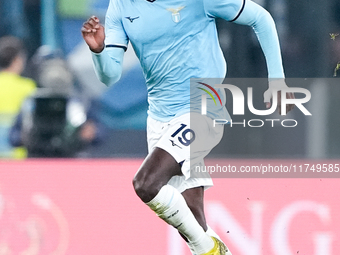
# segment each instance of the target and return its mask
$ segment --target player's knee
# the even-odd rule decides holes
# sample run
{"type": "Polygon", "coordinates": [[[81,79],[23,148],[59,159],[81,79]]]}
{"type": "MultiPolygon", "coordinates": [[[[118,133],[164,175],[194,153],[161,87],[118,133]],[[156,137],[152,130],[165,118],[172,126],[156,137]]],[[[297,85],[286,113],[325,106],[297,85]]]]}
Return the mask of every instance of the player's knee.
{"type": "Polygon", "coordinates": [[[140,197],[139,193],[140,195],[143,191],[141,190],[143,190],[143,186],[141,182],[137,177],[136,175],[133,179],[132,183],[135,191],[138,196],[140,197]]]}
{"type": "Polygon", "coordinates": [[[150,201],[156,196],[159,191],[159,188],[156,187],[159,185],[156,185],[149,180],[142,178],[137,174],[134,178],[133,181],[133,186],[135,191],[137,195],[142,201],[146,203],[150,201]]]}

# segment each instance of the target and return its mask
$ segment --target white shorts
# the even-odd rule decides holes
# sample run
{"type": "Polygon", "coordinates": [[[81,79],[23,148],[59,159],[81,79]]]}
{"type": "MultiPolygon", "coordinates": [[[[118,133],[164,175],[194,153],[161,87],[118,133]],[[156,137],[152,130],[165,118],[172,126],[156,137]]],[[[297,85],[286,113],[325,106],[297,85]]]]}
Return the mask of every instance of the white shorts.
{"type": "Polygon", "coordinates": [[[168,183],[177,189],[181,193],[187,189],[203,186],[205,189],[213,186],[212,179],[208,173],[193,174],[196,166],[204,167],[204,158],[221,140],[223,133],[223,125],[218,125],[217,127],[213,127],[213,120],[206,116],[196,113],[188,113],[175,118],[168,122],[164,122],[158,121],[150,117],[147,120],[147,132],[148,148],[149,154],[156,146],[168,152],[176,161],[182,165],[181,170],[183,174],[182,176],[175,176],[170,179],[168,183]]]}

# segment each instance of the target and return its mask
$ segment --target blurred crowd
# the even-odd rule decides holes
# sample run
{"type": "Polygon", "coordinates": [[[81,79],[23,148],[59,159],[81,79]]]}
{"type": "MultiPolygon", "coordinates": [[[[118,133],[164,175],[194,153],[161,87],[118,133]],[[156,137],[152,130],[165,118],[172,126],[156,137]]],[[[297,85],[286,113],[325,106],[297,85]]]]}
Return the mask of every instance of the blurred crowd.
{"type": "MultiPolygon", "coordinates": [[[[100,157],[106,154],[106,147],[112,148],[112,143],[107,140],[109,130],[116,129],[144,129],[146,116],[146,89],[144,85],[142,73],[139,66],[136,68],[137,61],[134,56],[129,60],[131,53],[127,54],[126,68],[126,75],[122,77],[123,83],[129,83],[125,92],[118,89],[108,89],[96,79],[92,65],[91,54],[83,42],[79,41],[80,29],[83,20],[70,20],[79,37],[72,31],[54,31],[61,37],[57,48],[42,44],[43,31],[42,20],[42,0],[0,0],[0,158],[15,159],[22,159],[28,157],[60,157],[64,158],[75,157],[100,157]],[[69,41],[74,45],[72,51],[66,48],[69,41]],[[102,147],[102,153],[97,150],[98,144],[102,147]],[[127,74],[134,73],[133,77],[127,74]],[[135,84],[138,88],[134,89],[135,84]]],[[[57,8],[53,14],[57,16],[58,29],[62,30],[63,23],[57,8]]],[[[106,6],[109,1],[98,1],[102,6],[106,6]]],[[[83,5],[88,3],[84,0],[83,5]]],[[[69,27],[67,23],[64,27],[69,27]]]]}
{"type": "Polygon", "coordinates": [[[63,55],[62,49],[53,50],[46,46],[41,46],[41,0],[0,0],[0,7],[0,147],[0,158],[11,158],[19,159],[29,157],[72,157],[81,156],[81,152],[88,146],[99,141],[104,132],[97,120],[92,107],[84,102],[75,89],[74,85],[76,81],[63,55]]]}
{"type": "Polygon", "coordinates": [[[23,77],[22,73],[26,66],[27,56],[23,41],[13,36],[5,36],[0,39],[0,110],[1,132],[1,156],[9,158],[42,157],[75,157],[86,145],[94,143],[100,139],[102,133],[102,129],[96,119],[91,107],[86,108],[84,103],[74,89],[74,78],[62,56],[57,52],[50,51],[47,46],[41,46],[33,56],[30,63],[32,78],[23,77]]]}

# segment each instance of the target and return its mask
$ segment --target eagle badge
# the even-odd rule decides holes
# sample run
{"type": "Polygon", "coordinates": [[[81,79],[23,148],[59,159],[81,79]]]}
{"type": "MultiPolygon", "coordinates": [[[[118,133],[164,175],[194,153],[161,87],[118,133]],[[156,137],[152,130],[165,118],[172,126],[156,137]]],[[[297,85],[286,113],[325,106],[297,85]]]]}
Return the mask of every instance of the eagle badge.
{"type": "Polygon", "coordinates": [[[180,6],[182,7],[174,8],[168,8],[166,9],[172,13],[172,20],[176,23],[180,22],[181,18],[180,13],[181,10],[185,8],[185,6],[180,6]]]}

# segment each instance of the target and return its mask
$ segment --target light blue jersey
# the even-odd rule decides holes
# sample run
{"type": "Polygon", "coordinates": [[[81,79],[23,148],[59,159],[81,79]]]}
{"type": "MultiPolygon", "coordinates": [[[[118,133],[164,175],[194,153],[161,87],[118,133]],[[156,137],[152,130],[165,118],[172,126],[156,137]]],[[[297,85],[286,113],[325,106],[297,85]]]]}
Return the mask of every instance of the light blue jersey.
{"type": "MultiPolygon", "coordinates": [[[[243,24],[254,26],[258,17],[254,11],[267,12],[259,6],[248,0],[158,0],[151,2],[144,0],[111,0],[106,16],[105,27],[106,36],[105,43],[106,47],[105,52],[98,54],[93,58],[100,58],[100,54],[105,54],[113,48],[121,47],[126,49],[130,41],[141,64],[147,84],[149,108],[148,114],[153,118],[160,121],[168,121],[191,110],[196,111],[201,111],[201,94],[205,92],[201,89],[195,88],[196,84],[190,84],[190,78],[218,78],[222,81],[226,74],[226,63],[218,41],[215,18],[220,17],[230,21],[241,19],[243,24]]],[[[264,40],[267,35],[262,37],[264,44],[261,44],[267,59],[272,59],[275,71],[283,75],[281,59],[278,45],[272,49],[272,45],[268,46],[267,55],[265,49],[265,43],[273,44],[264,40]]],[[[228,114],[225,108],[225,96],[223,91],[217,90],[222,102],[214,111],[207,114],[214,118],[228,118],[228,114]]],[[[96,68],[100,69],[104,64],[98,64],[98,59],[94,61],[96,68]]],[[[272,24],[265,26],[264,21],[259,21],[267,31],[272,24]]],[[[212,99],[208,97],[208,105],[212,103],[212,99]]],[[[213,86],[216,84],[207,84],[213,86]]]]}

